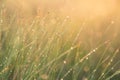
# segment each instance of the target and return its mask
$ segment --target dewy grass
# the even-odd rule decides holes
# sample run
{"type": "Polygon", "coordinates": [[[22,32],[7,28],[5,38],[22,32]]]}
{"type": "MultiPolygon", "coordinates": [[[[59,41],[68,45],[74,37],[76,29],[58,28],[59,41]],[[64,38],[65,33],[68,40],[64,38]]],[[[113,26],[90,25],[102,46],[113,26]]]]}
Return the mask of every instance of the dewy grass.
{"type": "MultiPolygon", "coordinates": [[[[107,23],[101,23],[101,26],[96,26],[94,22],[95,21],[88,21],[83,19],[79,22],[80,21],[75,21],[70,18],[59,15],[57,13],[53,12],[49,12],[49,14],[46,14],[44,17],[40,18],[35,16],[35,17],[29,20],[20,18],[21,17],[16,17],[17,13],[11,14],[14,16],[9,18],[0,14],[0,18],[2,21],[0,24],[0,80],[112,80],[119,80],[120,78],[120,77],[115,75],[119,75],[119,69],[120,65],[119,54],[119,28],[119,23],[115,24],[107,23]],[[54,13],[55,14],[50,14],[50,13],[54,13]],[[110,27],[107,26],[109,25],[110,27]]],[[[2,9],[0,9],[1,13],[2,9]]]]}

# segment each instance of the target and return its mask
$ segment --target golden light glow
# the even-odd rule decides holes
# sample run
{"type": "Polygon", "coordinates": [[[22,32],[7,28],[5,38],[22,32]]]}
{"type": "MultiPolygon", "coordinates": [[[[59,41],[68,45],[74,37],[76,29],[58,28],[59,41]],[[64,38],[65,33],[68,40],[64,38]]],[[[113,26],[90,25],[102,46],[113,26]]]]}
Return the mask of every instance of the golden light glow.
{"type": "Polygon", "coordinates": [[[75,19],[80,20],[78,19],[84,18],[88,20],[92,20],[91,19],[94,21],[99,20],[102,18],[108,17],[109,16],[110,18],[111,14],[114,15],[115,15],[115,11],[119,10],[118,9],[118,5],[117,0],[74,0],[76,1],[72,0],[68,1],[69,0],[60,0],[62,1],[56,0],[49,1],[47,0],[41,1],[37,0],[33,1],[35,0],[15,0],[17,1],[11,0],[7,0],[6,5],[7,5],[9,9],[13,9],[8,11],[10,11],[15,10],[13,11],[17,10],[18,13],[21,17],[21,15],[25,17],[27,17],[27,19],[34,16],[38,16],[43,17],[47,15],[49,14],[47,13],[52,13],[60,17],[63,16],[69,16],[70,19],[75,19]],[[57,12],[59,13],[56,13],[57,12]]]}
{"type": "Polygon", "coordinates": [[[93,17],[105,16],[110,14],[115,10],[116,6],[116,0],[81,0],[79,1],[74,3],[70,3],[66,6],[64,7],[66,7],[65,12],[68,14],[73,15],[79,17],[77,16],[81,17],[79,16],[83,17],[86,17],[93,16],[91,17],[95,16],[93,17]]]}

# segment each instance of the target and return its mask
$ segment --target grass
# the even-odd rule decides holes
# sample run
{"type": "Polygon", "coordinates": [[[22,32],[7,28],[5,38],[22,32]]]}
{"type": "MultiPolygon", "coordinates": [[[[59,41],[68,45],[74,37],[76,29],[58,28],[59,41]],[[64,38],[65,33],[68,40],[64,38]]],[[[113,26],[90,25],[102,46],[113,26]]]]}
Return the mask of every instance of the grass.
{"type": "MultiPolygon", "coordinates": [[[[1,15],[0,16],[1,21],[0,26],[0,76],[0,80],[119,80],[120,78],[120,62],[119,57],[120,59],[119,44],[119,28],[120,23],[116,22],[120,19],[113,18],[116,23],[111,22],[111,20],[109,20],[102,22],[97,27],[96,23],[98,22],[98,25],[100,21],[89,21],[82,19],[78,21],[76,21],[67,16],[58,15],[54,12],[49,12],[51,13],[47,14],[43,17],[33,17],[33,18],[29,20],[17,17],[17,12],[12,15],[14,16],[9,18],[5,16],[1,15]]],[[[2,12],[2,8],[0,11],[2,12]]]]}

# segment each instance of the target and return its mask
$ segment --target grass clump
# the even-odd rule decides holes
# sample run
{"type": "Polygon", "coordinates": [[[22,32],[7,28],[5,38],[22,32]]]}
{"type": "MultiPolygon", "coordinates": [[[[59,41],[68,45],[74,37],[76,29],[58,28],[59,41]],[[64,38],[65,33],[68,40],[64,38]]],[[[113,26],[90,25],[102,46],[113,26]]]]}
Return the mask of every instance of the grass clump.
{"type": "MultiPolygon", "coordinates": [[[[67,16],[63,16],[53,12],[49,12],[49,13],[42,17],[36,17],[36,16],[28,20],[28,19],[19,18],[15,15],[18,13],[13,13],[14,17],[9,18],[5,16],[1,15],[0,16],[1,21],[0,24],[0,80],[118,80],[120,79],[119,75],[120,73],[119,69],[120,65],[119,55],[120,57],[119,46],[119,23],[114,24],[112,23],[111,25],[111,20],[107,20],[105,23],[101,22],[99,26],[95,26],[97,22],[99,23],[100,21],[90,21],[84,20],[82,19],[78,21],[71,18],[67,16]]],[[[3,9],[0,9],[1,13],[3,9]]]]}

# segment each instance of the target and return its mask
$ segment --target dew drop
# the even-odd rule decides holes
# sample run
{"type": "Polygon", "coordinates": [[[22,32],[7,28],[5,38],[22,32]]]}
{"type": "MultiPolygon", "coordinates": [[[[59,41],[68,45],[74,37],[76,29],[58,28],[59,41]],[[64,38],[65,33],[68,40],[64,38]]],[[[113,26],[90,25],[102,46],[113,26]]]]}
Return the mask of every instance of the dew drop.
{"type": "Polygon", "coordinates": [[[111,59],[111,62],[113,62],[113,59],[111,59]]]}
{"type": "Polygon", "coordinates": [[[113,70],[115,68],[113,67],[110,69],[113,70]]]}
{"type": "Polygon", "coordinates": [[[68,62],[64,61],[62,62],[65,64],[68,62]]]}
{"type": "Polygon", "coordinates": [[[102,73],[102,77],[104,74],[105,73],[102,73]]]}
{"type": "Polygon", "coordinates": [[[2,18],[0,21],[1,25],[3,22],[2,18]]]}
{"type": "Polygon", "coordinates": [[[95,50],[94,48],[93,52],[97,51],[95,50]]]}
{"type": "Polygon", "coordinates": [[[33,47],[30,47],[30,51],[32,48],[33,47]]]}
{"type": "Polygon", "coordinates": [[[82,80],[89,80],[85,77],[84,76],[82,80]]]}
{"type": "Polygon", "coordinates": [[[86,57],[86,60],[88,60],[88,57],[86,57]]]}
{"type": "Polygon", "coordinates": [[[16,49],[15,51],[17,52],[19,50],[16,49]]]}
{"type": "Polygon", "coordinates": [[[111,24],[114,24],[116,22],[112,21],[111,20],[111,24]]]}
{"type": "Polygon", "coordinates": [[[37,65],[40,66],[42,64],[37,65]]]}
{"type": "Polygon", "coordinates": [[[60,80],[65,80],[63,78],[60,80]]]}
{"type": "Polygon", "coordinates": [[[71,17],[67,16],[65,17],[68,19],[71,17]]]}
{"type": "Polygon", "coordinates": [[[73,50],[73,47],[71,47],[71,50],[73,50]]]}
{"type": "Polygon", "coordinates": [[[95,70],[92,72],[96,72],[96,68],[95,70]]]}

